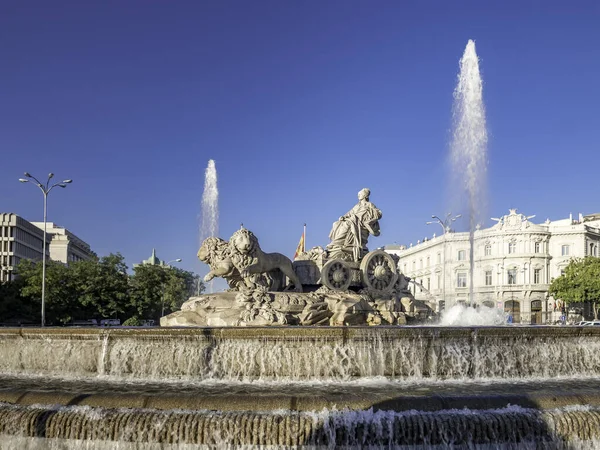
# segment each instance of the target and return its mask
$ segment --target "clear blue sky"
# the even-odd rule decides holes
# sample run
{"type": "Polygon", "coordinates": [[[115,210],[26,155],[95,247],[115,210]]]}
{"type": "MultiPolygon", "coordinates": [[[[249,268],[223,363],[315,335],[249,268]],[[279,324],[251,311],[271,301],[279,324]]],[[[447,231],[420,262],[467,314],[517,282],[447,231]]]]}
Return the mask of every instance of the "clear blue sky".
{"type": "Polygon", "coordinates": [[[48,219],[73,230],[100,255],[121,251],[130,266],[148,256],[154,246],[162,259],[184,258],[181,267],[204,274],[207,268],[195,260],[204,170],[209,159],[216,159],[219,181],[222,237],[228,238],[242,223],[257,234],[264,249],[292,256],[305,221],[308,225],[307,246],[326,245],[331,223],[355,204],[358,189],[370,187],[373,201],[383,212],[382,235],[369,246],[414,242],[440,230],[424,225],[431,215],[447,212],[447,159],[452,98],[460,58],[468,39],[475,39],[481,61],[489,134],[489,216],[500,216],[513,206],[539,220],[565,218],[568,214],[600,212],[598,171],[600,167],[600,2],[558,1],[457,2],[439,1],[127,1],[4,1],[0,17],[0,212],[14,212],[32,221],[42,219],[42,195],[34,186],[17,183],[24,170],[42,178],[48,171],[75,181],[67,189],[51,192],[48,219]]]}

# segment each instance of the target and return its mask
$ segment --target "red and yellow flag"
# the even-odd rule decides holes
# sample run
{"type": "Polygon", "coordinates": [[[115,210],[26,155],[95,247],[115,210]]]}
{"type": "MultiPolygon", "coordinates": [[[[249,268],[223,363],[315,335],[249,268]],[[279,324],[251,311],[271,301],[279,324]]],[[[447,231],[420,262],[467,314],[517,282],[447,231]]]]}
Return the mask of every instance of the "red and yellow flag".
{"type": "Polygon", "coordinates": [[[305,252],[305,240],[306,226],[305,226],[299,242],[295,252],[294,259],[296,259],[298,255],[305,252]]]}

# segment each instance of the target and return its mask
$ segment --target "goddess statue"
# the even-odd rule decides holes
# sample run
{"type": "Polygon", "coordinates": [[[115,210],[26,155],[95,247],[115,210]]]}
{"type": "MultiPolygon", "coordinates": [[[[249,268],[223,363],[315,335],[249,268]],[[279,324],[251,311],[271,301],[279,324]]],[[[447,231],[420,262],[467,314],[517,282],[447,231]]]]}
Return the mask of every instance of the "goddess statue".
{"type": "Polygon", "coordinates": [[[339,218],[333,225],[329,237],[331,241],[327,246],[327,250],[330,258],[339,258],[359,262],[368,251],[367,244],[369,235],[378,236],[380,233],[379,220],[382,216],[381,211],[373,204],[369,201],[370,193],[370,189],[364,188],[358,194],[358,198],[359,202],[347,213],[339,218]]]}

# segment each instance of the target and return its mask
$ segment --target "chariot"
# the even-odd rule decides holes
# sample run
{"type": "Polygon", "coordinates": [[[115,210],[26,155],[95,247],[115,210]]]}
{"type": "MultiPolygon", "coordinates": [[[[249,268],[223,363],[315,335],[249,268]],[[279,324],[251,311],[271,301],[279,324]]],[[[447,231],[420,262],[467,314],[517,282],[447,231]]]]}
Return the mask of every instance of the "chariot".
{"type": "Polygon", "coordinates": [[[294,269],[302,285],[309,289],[324,286],[335,291],[359,290],[364,289],[376,296],[382,296],[390,294],[394,288],[399,278],[396,261],[393,256],[381,249],[377,249],[366,254],[358,261],[354,261],[350,258],[332,257],[325,251],[306,260],[294,260],[294,269]]]}

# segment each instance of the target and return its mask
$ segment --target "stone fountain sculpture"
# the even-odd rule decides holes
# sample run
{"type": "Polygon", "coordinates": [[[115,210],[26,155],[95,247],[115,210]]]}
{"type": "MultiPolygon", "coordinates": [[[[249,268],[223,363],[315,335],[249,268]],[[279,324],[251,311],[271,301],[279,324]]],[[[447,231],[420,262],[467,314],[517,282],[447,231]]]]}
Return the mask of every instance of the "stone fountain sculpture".
{"type": "Polygon", "coordinates": [[[161,326],[253,326],[276,325],[393,325],[406,324],[406,318],[414,313],[414,298],[408,289],[408,279],[398,272],[396,258],[380,249],[369,252],[367,245],[369,235],[378,236],[380,232],[379,221],[383,214],[370,200],[370,189],[362,189],[358,195],[359,203],[334,223],[329,237],[331,241],[326,248],[315,247],[299,255],[294,262],[282,254],[262,252],[256,235],[242,226],[228,241],[215,237],[206,238],[198,252],[198,258],[211,268],[205,279],[206,283],[216,277],[222,277],[228,282],[229,291],[193,297],[183,304],[181,310],[161,318],[161,326]]]}

